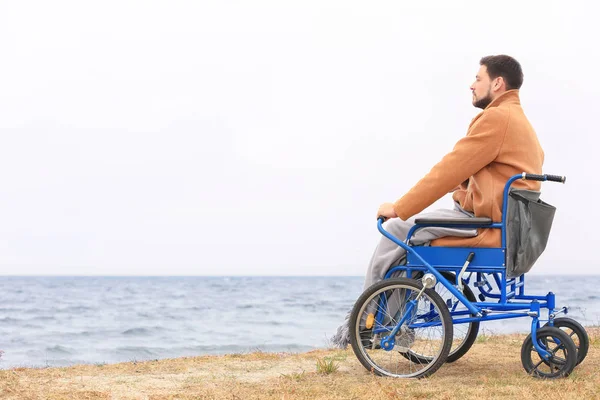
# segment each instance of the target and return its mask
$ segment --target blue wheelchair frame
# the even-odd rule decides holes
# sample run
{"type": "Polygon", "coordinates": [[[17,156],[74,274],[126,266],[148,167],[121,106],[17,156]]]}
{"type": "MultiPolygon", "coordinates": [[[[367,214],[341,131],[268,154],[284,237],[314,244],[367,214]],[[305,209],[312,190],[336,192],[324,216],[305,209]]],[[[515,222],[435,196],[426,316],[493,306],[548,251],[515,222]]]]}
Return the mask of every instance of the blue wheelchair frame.
{"type": "MultiPolygon", "coordinates": [[[[564,177],[559,180],[555,176],[543,175],[532,175],[523,173],[510,178],[505,185],[503,195],[502,222],[485,225],[479,224],[417,224],[410,229],[405,243],[385,230],[382,225],[384,219],[378,218],[378,228],[380,233],[407,251],[406,265],[395,266],[387,272],[385,279],[390,278],[396,271],[404,271],[407,278],[412,278],[414,272],[430,273],[468,309],[456,311],[456,304],[449,310],[453,324],[460,324],[532,316],[531,333],[534,339],[540,326],[540,313],[543,308],[548,310],[548,324],[552,327],[554,317],[560,313],[567,313],[567,307],[556,309],[555,296],[551,291],[544,296],[525,295],[525,275],[507,280],[506,271],[506,219],[510,186],[518,179],[533,179],[541,181],[550,180],[564,182],[564,177]],[[428,246],[410,246],[409,241],[417,230],[431,226],[455,228],[484,228],[501,229],[501,248],[432,247],[428,246]],[[442,275],[440,271],[455,272],[457,285],[461,280],[468,285],[472,274],[476,273],[475,286],[479,289],[481,302],[470,302],[456,286],[442,275]],[[491,275],[501,293],[491,293],[494,289],[488,279],[491,275]],[[483,301],[487,298],[499,300],[497,302],[483,301]],[[461,273],[470,275],[465,280],[461,273]]],[[[409,301],[406,312],[392,331],[381,329],[379,333],[388,333],[387,337],[381,340],[381,344],[384,349],[393,349],[393,337],[413,311],[415,301],[409,301]]],[[[534,347],[543,359],[551,356],[537,340],[533,340],[534,347]]],[[[410,324],[409,328],[436,326],[441,324],[439,320],[430,322],[410,324]]],[[[383,316],[379,311],[375,317],[378,326],[382,326],[383,316]]]]}

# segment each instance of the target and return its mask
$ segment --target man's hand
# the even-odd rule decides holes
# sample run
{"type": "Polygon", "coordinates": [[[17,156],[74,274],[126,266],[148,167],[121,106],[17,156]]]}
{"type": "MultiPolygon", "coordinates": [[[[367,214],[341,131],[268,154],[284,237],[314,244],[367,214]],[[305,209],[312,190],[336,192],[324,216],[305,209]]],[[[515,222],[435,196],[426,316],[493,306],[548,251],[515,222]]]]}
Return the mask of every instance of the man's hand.
{"type": "Polygon", "coordinates": [[[384,217],[384,221],[390,218],[397,218],[396,212],[395,212],[393,203],[383,203],[379,208],[377,214],[377,218],[378,220],[380,216],[384,217]]]}

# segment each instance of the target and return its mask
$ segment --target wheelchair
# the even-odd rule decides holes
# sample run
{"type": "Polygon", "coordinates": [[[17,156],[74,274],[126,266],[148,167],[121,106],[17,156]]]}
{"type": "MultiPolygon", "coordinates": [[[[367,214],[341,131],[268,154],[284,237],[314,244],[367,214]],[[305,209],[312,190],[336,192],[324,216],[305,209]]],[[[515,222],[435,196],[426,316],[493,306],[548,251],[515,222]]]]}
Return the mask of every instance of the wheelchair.
{"type": "MultiPolygon", "coordinates": [[[[589,338],[584,328],[575,320],[562,316],[568,312],[568,307],[556,307],[555,294],[537,295],[525,294],[525,274],[507,269],[510,255],[507,250],[519,252],[518,244],[506,245],[509,233],[509,199],[513,191],[511,184],[519,179],[560,182],[565,183],[566,177],[523,173],[512,177],[505,184],[503,195],[502,222],[496,223],[489,218],[433,219],[418,218],[404,243],[383,228],[383,218],[378,218],[377,227],[382,234],[406,250],[406,264],[391,268],[383,281],[376,283],[362,293],[352,309],[349,324],[352,349],[363,366],[378,375],[399,378],[420,378],[430,376],[446,362],[454,362],[466,354],[476,340],[480,324],[486,321],[525,317],[531,317],[531,331],[521,346],[521,361],[526,372],[532,376],[545,379],[567,377],[586,356],[589,345],[589,338]],[[484,228],[501,229],[502,243],[501,248],[481,248],[414,246],[409,241],[417,230],[433,226],[459,228],[484,228]],[[391,277],[400,274],[404,277],[391,277]]],[[[532,233],[520,232],[526,236],[532,233]]]]}

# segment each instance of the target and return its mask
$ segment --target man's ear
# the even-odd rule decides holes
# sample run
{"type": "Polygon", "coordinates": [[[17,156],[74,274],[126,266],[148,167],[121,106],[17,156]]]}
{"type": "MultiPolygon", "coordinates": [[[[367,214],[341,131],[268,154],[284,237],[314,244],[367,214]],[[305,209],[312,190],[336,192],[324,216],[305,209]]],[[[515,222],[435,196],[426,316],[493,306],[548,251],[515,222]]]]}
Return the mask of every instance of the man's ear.
{"type": "Polygon", "coordinates": [[[505,82],[503,78],[503,77],[500,76],[495,79],[494,80],[493,87],[494,91],[496,91],[500,90],[505,87],[505,82]]]}

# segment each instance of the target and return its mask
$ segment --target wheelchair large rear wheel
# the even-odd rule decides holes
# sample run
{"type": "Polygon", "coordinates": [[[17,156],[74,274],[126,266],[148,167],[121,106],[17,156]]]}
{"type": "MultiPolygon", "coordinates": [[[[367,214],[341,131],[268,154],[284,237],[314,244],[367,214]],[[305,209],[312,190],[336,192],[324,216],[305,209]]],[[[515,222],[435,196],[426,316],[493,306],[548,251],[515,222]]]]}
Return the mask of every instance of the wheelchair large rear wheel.
{"type": "MultiPolygon", "coordinates": [[[[480,322],[472,322],[468,323],[453,324],[453,340],[450,352],[445,362],[450,363],[457,360],[467,353],[474,343],[477,337],[480,325],[480,322]]],[[[445,302],[450,312],[466,311],[467,309],[443,284],[439,283],[433,288],[445,302]]],[[[465,284],[463,286],[463,293],[470,302],[477,302],[476,298],[473,292],[469,286],[465,284]]],[[[456,280],[454,273],[450,272],[439,272],[453,284],[456,280]]],[[[459,318],[467,317],[465,315],[459,318]]]]}
{"type": "Polygon", "coordinates": [[[380,282],[367,289],[356,302],[351,313],[349,324],[352,349],[363,366],[378,375],[402,378],[419,378],[431,375],[445,362],[452,344],[452,323],[447,306],[437,293],[431,289],[424,289],[420,281],[404,278],[392,278],[380,282]],[[393,346],[386,350],[383,339],[390,339],[389,334],[406,314],[407,318],[393,339],[393,346]],[[414,305],[409,313],[411,301],[414,305]]]}
{"type": "MultiPolygon", "coordinates": [[[[480,323],[476,321],[468,323],[453,323],[453,339],[451,348],[448,356],[446,362],[450,363],[457,360],[467,353],[474,343],[478,334],[480,323]]],[[[440,296],[445,303],[452,317],[452,312],[463,312],[468,310],[442,283],[438,282],[434,289],[440,296]]],[[[468,285],[463,285],[463,293],[471,303],[477,301],[474,294],[468,285]]],[[[445,271],[440,271],[441,274],[452,283],[456,283],[455,273],[445,271]]],[[[402,355],[410,358],[415,362],[425,362],[428,360],[421,359],[416,355],[409,352],[402,355]]],[[[465,318],[465,315],[458,318],[465,318]]]]}
{"type": "Polygon", "coordinates": [[[559,328],[555,327],[544,326],[536,331],[537,340],[539,345],[552,355],[548,360],[542,358],[533,345],[532,337],[529,333],[522,346],[521,353],[521,360],[526,372],[534,377],[548,379],[564,377],[569,375],[575,367],[577,362],[577,351],[574,343],[571,339],[569,335],[559,328]]]}

